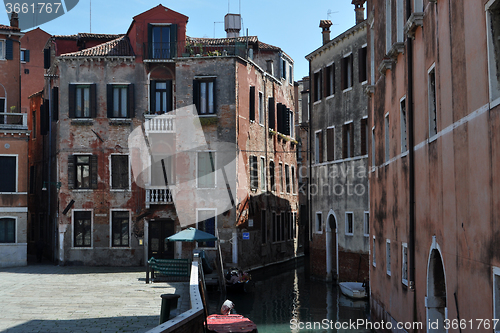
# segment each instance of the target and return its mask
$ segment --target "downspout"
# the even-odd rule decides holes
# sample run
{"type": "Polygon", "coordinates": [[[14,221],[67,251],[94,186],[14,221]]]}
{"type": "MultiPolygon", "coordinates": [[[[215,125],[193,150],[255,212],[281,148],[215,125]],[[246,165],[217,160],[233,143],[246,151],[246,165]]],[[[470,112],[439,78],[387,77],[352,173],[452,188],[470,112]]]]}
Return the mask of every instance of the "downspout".
{"type": "MultiPolygon", "coordinates": [[[[415,291],[415,171],[414,148],[414,127],[413,82],[413,38],[407,35],[407,74],[408,86],[407,97],[408,103],[407,107],[408,125],[408,142],[409,150],[408,154],[409,160],[409,287],[412,292],[413,290],[413,321],[417,323],[417,303],[415,291]]],[[[407,21],[410,17],[411,13],[411,0],[406,0],[406,11],[407,21]]]]}
{"type": "MultiPolygon", "coordinates": [[[[308,235],[308,242],[311,242],[312,238],[312,229],[311,227],[313,219],[311,200],[311,195],[310,190],[312,179],[312,130],[311,132],[312,124],[312,117],[313,113],[312,111],[313,99],[311,95],[312,91],[311,76],[311,60],[309,60],[309,110],[308,129],[309,139],[308,145],[309,173],[309,177],[307,187],[308,204],[309,216],[309,222],[308,226],[309,230],[308,235]]],[[[310,243],[308,247],[310,254],[310,243]]]]}

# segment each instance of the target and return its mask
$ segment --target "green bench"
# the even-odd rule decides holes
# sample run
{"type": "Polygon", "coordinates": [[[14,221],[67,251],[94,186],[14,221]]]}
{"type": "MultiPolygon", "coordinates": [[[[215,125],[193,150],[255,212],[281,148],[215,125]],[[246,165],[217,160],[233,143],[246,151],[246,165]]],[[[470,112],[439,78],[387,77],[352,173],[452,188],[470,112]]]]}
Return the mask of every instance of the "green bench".
{"type": "Polygon", "coordinates": [[[149,283],[151,273],[151,281],[154,282],[180,282],[189,281],[190,275],[191,259],[156,259],[152,257],[148,262],[146,273],[146,283],[149,283]]]}

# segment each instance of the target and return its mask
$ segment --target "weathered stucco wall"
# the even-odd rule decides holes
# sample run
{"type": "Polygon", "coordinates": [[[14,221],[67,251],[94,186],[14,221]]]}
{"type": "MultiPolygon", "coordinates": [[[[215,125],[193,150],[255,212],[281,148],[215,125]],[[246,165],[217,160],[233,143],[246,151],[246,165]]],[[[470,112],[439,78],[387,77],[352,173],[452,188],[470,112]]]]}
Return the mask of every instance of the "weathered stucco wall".
{"type": "Polygon", "coordinates": [[[368,210],[368,191],[366,137],[367,129],[362,125],[367,119],[367,97],[364,91],[366,84],[360,77],[364,68],[360,68],[359,50],[366,44],[366,23],[362,22],[354,27],[333,39],[306,57],[310,62],[310,86],[312,109],[310,116],[310,148],[312,152],[311,182],[310,186],[312,219],[311,223],[311,267],[314,275],[327,280],[336,279],[343,281],[355,279],[359,281],[367,278],[368,263],[365,258],[369,250],[369,238],[364,230],[365,214],[368,210]],[[342,60],[350,54],[352,55],[352,87],[342,90],[343,69],[342,60]],[[346,143],[345,127],[352,123],[350,130],[353,150],[349,157],[344,156],[346,143]],[[334,94],[328,95],[327,74],[326,68],[333,65],[334,74],[334,94]],[[321,86],[322,98],[315,102],[317,86],[314,75],[321,71],[321,86]],[[346,213],[353,213],[352,234],[346,230],[346,213]],[[361,265],[351,265],[352,257],[360,258],[361,265]],[[316,227],[316,216],[321,213],[321,225],[316,227]],[[333,143],[327,133],[333,129],[333,143]],[[327,155],[333,144],[333,158],[327,155]]]}
{"type": "MultiPolygon", "coordinates": [[[[494,300],[493,269],[499,265],[500,253],[496,245],[500,229],[496,222],[499,187],[497,167],[499,142],[497,108],[489,104],[487,40],[485,2],[476,7],[466,1],[442,2],[424,1],[423,27],[417,26],[413,43],[413,64],[415,163],[415,289],[411,290],[402,282],[403,244],[409,244],[409,156],[401,152],[401,123],[400,100],[408,94],[407,48],[404,53],[397,54],[391,68],[383,75],[377,72],[370,104],[370,125],[375,127],[375,165],[370,174],[370,213],[374,217],[369,236],[375,238],[373,251],[376,257],[376,266],[370,265],[372,316],[375,320],[417,321],[425,323],[427,319],[426,297],[433,299],[432,289],[439,285],[443,287],[441,298],[445,303],[448,318],[471,318],[492,317],[494,300]],[[435,74],[437,136],[429,131],[429,71],[434,68],[435,74]],[[384,117],[388,111],[390,119],[389,143],[390,161],[385,160],[385,142],[384,117]],[[390,240],[391,258],[390,262],[391,274],[387,274],[386,241],[390,240]],[[430,259],[432,253],[439,253],[442,264],[435,266],[430,259]],[[432,272],[434,268],[442,270],[442,274],[432,272]]],[[[384,1],[372,0],[367,6],[373,10],[375,38],[385,35],[385,20],[384,1]]],[[[377,68],[386,54],[385,43],[377,42],[375,46],[375,65],[377,68]]],[[[396,19],[394,14],[392,23],[395,28],[396,19]]]]}

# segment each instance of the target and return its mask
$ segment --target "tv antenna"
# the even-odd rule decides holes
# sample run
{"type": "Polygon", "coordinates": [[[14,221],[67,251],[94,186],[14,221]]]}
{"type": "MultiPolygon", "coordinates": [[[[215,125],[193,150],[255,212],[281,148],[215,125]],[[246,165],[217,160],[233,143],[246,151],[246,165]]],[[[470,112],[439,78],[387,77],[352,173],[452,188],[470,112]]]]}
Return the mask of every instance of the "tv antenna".
{"type": "Polygon", "coordinates": [[[214,22],[214,38],[216,38],[216,24],[221,23],[223,24],[225,22],[221,21],[217,21],[219,22],[214,22]]]}
{"type": "Polygon", "coordinates": [[[338,13],[338,11],[332,12],[332,10],[330,9],[328,9],[327,14],[327,19],[330,20],[331,18],[331,14],[338,13]]]}

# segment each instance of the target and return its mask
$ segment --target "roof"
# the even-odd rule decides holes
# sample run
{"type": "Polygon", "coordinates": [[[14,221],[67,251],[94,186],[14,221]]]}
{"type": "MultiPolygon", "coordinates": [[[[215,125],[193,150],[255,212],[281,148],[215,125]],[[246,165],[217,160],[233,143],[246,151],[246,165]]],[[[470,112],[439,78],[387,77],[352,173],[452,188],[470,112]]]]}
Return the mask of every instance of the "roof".
{"type": "Polygon", "coordinates": [[[18,31],[21,31],[21,29],[17,27],[9,26],[0,24],[0,30],[18,31]]]}
{"type": "Polygon", "coordinates": [[[324,50],[336,45],[336,44],[340,42],[344,39],[350,36],[355,34],[359,31],[366,30],[367,25],[367,21],[365,20],[359,23],[335,37],[312,52],[305,56],[305,58],[309,61],[317,54],[323,51],[324,50]]]}
{"type": "Polygon", "coordinates": [[[70,53],[62,54],[61,57],[78,57],[101,56],[135,56],[133,51],[129,40],[127,36],[123,36],[99,45],[79,51],[70,53]]]}
{"type": "Polygon", "coordinates": [[[105,34],[85,33],[76,33],[78,34],[68,35],[56,35],[52,36],[53,39],[64,40],[80,40],[84,39],[99,40],[111,40],[116,39],[124,35],[122,34],[105,34]]]}
{"type": "Polygon", "coordinates": [[[205,46],[216,45],[229,45],[236,42],[241,43],[246,43],[248,38],[248,44],[257,44],[258,48],[262,50],[281,51],[281,48],[259,41],[257,36],[249,36],[247,37],[240,37],[218,38],[206,38],[186,37],[186,42],[194,44],[201,44],[205,46]]]}

